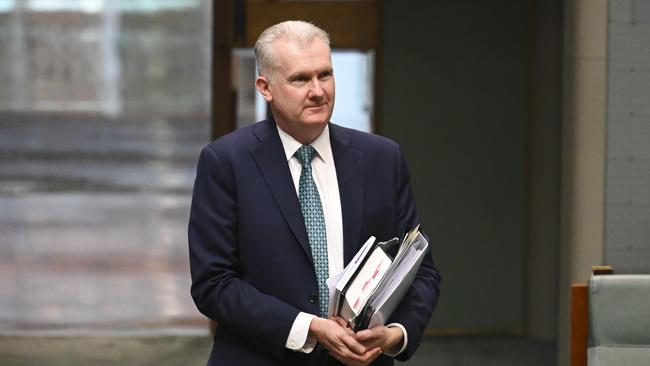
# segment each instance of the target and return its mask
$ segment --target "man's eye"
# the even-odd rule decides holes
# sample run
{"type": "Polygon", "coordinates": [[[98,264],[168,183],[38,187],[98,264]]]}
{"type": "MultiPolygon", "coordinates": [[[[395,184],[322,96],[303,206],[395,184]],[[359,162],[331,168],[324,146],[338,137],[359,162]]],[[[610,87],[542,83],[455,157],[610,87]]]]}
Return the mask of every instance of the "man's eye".
{"type": "Polygon", "coordinates": [[[324,72],[320,74],[319,77],[321,80],[325,80],[331,77],[332,75],[332,73],[330,72],[324,72]]]}
{"type": "Polygon", "coordinates": [[[305,77],[297,77],[292,80],[293,85],[294,84],[301,85],[307,82],[309,79],[305,77]]]}

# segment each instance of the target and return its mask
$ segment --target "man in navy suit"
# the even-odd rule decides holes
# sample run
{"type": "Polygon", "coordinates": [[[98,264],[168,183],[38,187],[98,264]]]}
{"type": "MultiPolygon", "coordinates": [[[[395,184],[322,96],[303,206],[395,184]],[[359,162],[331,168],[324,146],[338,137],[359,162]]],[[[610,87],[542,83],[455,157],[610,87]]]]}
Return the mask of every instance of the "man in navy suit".
{"type": "Polygon", "coordinates": [[[335,100],[335,89],[328,34],[307,22],[291,21],[277,24],[263,32],[254,46],[260,74],[255,86],[271,107],[272,118],[235,131],[211,143],[202,150],[198,164],[189,224],[189,243],[193,298],[199,310],[218,323],[208,365],[393,365],[393,357],[405,361],[415,352],[438,300],[440,278],[430,255],[426,255],[411,288],[386,324],[354,333],[341,318],[327,318],[323,279],[340,272],[370,235],[374,235],[379,241],[401,236],[419,222],[405,161],[397,144],[385,138],[341,127],[330,122],[335,100]]]}

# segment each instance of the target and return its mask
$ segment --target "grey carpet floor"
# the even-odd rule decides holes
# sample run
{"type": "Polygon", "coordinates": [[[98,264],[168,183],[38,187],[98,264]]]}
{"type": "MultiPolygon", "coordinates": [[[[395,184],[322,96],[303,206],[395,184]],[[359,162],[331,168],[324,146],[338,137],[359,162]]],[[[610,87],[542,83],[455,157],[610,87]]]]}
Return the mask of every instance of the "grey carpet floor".
{"type": "MultiPolygon", "coordinates": [[[[177,366],[204,365],[210,350],[211,341],[208,337],[188,336],[111,337],[99,336],[73,337],[69,336],[53,337],[0,336],[0,365],[5,366],[72,366],[177,366]]],[[[535,341],[517,337],[432,337],[425,340],[414,357],[406,363],[397,363],[412,366],[438,365],[445,366],[550,366],[555,364],[555,345],[550,342],[535,341]]]]}

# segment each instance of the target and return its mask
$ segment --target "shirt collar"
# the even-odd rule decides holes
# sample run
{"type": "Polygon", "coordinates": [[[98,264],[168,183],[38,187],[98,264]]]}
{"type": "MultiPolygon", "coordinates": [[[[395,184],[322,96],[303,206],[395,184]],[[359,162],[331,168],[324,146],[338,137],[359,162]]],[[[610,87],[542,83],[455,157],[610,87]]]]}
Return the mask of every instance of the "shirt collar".
{"type": "MultiPolygon", "coordinates": [[[[329,125],[326,125],[322,133],[313,141],[309,144],[316,150],[318,156],[324,163],[328,164],[333,161],[329,133],[329,125]]],[[[295,152],[303,145],[295,139],[284,131],[276,124],[277,129],[284,149],[287,161],[288,161],[293,157],[295,152]]]]}

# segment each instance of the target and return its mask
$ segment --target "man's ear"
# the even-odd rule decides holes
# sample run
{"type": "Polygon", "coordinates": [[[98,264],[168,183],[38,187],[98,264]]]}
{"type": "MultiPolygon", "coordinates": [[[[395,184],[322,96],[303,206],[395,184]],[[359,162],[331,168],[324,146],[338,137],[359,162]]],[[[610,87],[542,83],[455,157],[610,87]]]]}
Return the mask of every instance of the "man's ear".
{"type": "Polygon", "coordinates": [[[262,76],[258,76],[256,79],[255,84],[256,88],[261,94],[267,102],[271,102],[273,98],[272,99],[272,94],[270,88],[270,84],[266,77],[262,76]]]}

